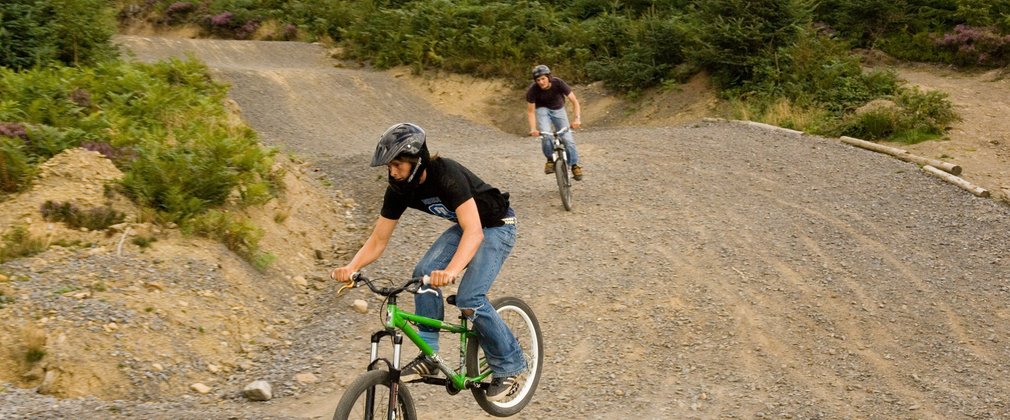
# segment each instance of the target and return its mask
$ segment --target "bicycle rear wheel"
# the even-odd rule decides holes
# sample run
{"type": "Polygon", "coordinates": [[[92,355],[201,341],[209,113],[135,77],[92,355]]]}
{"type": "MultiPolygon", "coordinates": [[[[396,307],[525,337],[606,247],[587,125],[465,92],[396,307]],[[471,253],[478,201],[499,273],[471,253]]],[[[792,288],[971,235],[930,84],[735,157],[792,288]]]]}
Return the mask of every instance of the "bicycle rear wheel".
{"type": "MultiPolygon", "coordinates": [[[[520,389],[508,399],[496,402],[488,401],[483,389],[475,388],[471,390],[475,399],[482,409],[489,414],[500,417],[510,416],[519,412],[531,401],[540,379],[543,362],[543,344],[542,333],[537,319],[531,308],[521,299],[513,297],[503,297],[492,301],[493,306],[516,338],[527,362],[527,371],[519,375],[520,389]]],[[[490,371],[480,345],[480,336],[467,341],[466,366],[467,376],[476,376],[480,373],[490,371]]]]}
{"type": "MultiPolygon", "coordinates": [[[[349,385],[340,400],[333,416],[333,420],[366,419],[387,419],[389,413],[391,388],[390,373],[385,370],[378,369],[369,371],[359,376],[354,382],[349,385]]],[[[412,420],[417,420],[414,402],[407,388],[402,383],[398,383],[397,391],[398,413],[397,419],[412,420]]]]}
{"type": "Polygon", "coordinates": [[[554,161],[555,173],[563,206],[567,211],[571,211],[572,207],[571,186],[571,178],[569,175],[569,167],[562,157],[554,161]]]}

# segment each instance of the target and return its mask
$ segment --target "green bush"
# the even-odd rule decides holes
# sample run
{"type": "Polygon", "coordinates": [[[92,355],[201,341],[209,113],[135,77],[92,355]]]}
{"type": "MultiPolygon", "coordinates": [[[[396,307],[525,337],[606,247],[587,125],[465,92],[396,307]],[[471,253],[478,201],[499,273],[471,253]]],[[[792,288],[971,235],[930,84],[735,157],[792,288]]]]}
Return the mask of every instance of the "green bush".
{"type": "Polygon", "coordinates": [[[947,99],[947,94],[937,91],[924,92],[916,88],[900,90],[893,98],[894,106],[882,107],[857,114],[852,114],[843,120],[837,134],[871,140],[889,140],[907,143],[914,143],[941,137],[951,123],[960,120],[953,107],[947,99]]]}
{"type": "Polygon", "coordinates": [[[40,253],[46,250],[47,246],[45,239],[35,237],[31,235],[27,228],[21,225],[13,226],[9,231],[4,233],[0,242],[0,263],[2,263],[17,258],[26,257],[40,253]]]}
{"type": "Polygon", "coordinates": [[[13,193],[21,191],[27,187],[36,170],[32,160],[24,150],[24,142],[21,138],[9,137],[0,134],[0,192],[5,193],[13,193]]]}
{"type": "Polygon", "coordinates": [[[691,36],[692,42],[685,51],[687,58],[710,72],[718,85],[728,88],[739,86],[753,80],[758,67],[774,66],[780,57],[779,50],[796,42],[801,32],[811,21],[811,6],[806,0],[791,0],[787,1],[769,0],[752,1],[748,0],[715,0],[696,3],[699,11],[692,15],[691,36]]]}
{"type": "Polygon", "coordinates": [[[259,270],[263,270],[276,258],[272,255],[262,252],[259,247],[259,242],[264,232],[240,217],[228,212],[217,210],[210,210],[189,220],[182,227],[185,232],[219,240],[229,249],[248,261],[259,270]]]}
{"type": "Polygon", "coordinates": [[[99,231],[107,229],[110,226],[121,223],[125,220],[125,215],[109,207],[100,207],[83,210],[68,202],[58,203],[48,200],[42,205],[40,210],[44,220],[58,222],[62,222],[73,228],[84,228],[94,231],[99,231]]]}
{"type": "Polygon", "coordinates": [[[6,0],[0,4],[0,66],[20,70],[56,63],[76,66],[97,63],[116,56],[110,41],[116,29],[112,8],[106,0],[6,0]]]}

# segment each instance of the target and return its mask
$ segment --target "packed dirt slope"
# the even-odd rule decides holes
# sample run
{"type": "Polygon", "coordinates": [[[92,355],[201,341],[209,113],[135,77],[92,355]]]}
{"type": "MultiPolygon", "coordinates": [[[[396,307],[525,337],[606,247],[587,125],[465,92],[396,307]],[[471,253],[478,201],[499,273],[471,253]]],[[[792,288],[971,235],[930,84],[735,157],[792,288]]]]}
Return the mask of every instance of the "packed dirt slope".
{"type": "MultiPolygon", "coordinates": [[[[129,37],[122,40],[143,61],[191,52],[207,62],[227,82],[245,120],[269,143],[309,160],[333,189],[354,200],[347,231],[327,257],[330,265],[345,262],[374,219],[383,187],[383,170],[366,167],[377,136],[393,122],[414,121],[427,129],[433,151],[466,164],[487,181],[510,192],[519,218],[519,240],[493,292],[522,297],[538,312],[546,341],[545,373],[535,400],[518,418],[873,418],[1005,418],[1010,416],[1010,258],[1010,212],[1004,203],[977,197],[930,176],[913,165],[824,138],[791,134],[735,122],[701,121],[712,97],[686,84],[680,95],[637,106],[649,119],[638,124],[620,101],[585,86],[584,105],[594,116],[576,136],[588,175],[575,186],[575,210],[563,211],[552,178],[544,175],[538,145],[510,129],[523,108],[508,87],[480,82],[441,85],[400,72],[378,72],[334,62],[318,45],[129,37]],[[685,111],[676,117],[654,111],[685,111]]],[[[288,373],[310,370],[320,381],[267,403],[247,402],[227,391],[145,404],[121,403],[117,413],[168,418],[198,414],[211,418],[328,418],[342,390],[362,368],[367,357],[366,336],[377,327],[376,300],[360,289],[336,298],[330,284],[305,305],[311,315],[288,327],[287,340],[255,373],[290,380],[288,373]],[[373,310],[364,316],[349,309],[351,299],[369,299],[373,310]]],[[[375,276],[402,277],[445,225],[418,214],[408,214],[401,222],[390,250],[368,271],[375,276]]],[[[442,389],[412,386],[422,419],[488,418],[466,393],[449,397],[442,389]]],[[[223,383],[240,386],[255,377],[237,371],[223,383]]]]}

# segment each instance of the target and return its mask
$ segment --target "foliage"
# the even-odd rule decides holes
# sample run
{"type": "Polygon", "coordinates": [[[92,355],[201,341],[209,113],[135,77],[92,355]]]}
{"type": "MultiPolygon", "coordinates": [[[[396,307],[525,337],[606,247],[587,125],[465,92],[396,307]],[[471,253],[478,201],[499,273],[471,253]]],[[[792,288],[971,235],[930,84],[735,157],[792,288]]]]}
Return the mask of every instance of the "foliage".
{"type": "Polygon", "coordinates": [[[894,105],[879,107],[847,116],[838,129],[838,134],[870,140],[881,140],[886,139],[908,143],[915,143],[940,137],[951,123],[960,120],[947,98],[947,94],[936,91],[923,92],[917,88],[903,88],[894,97],[894,105]]]}
{"type": "MultiPolygon", "coordinates": [[[[4,291],[0,288],[0,309],[3,309],[5,305],[9,304],[14,302],[14,298],[11,296],[7,296],[4,291]]],[[[2,392],[2,388],[0,388],[0,392],[2,392]]]]}
{"type": "Polygon", "coordinates": [[[179,223],[212,207],[222,205],[233,192],[244,205],[262,203],[277,193],[279,183],[271,168],[273,151],[260,147],[254,131],[245,126],[229,124],[223,103],[227,88],[211,80],[204,65],[194,60],[173,60],[153,64],[110,62],[86,69],[62,67],[35,69],[18,73],[0,70],[0,93],[6,98],[0,105],[0,119],[19,119],[26,129],[20,143],[7,136],[1,145],[10,175],[2,177],[5,191],[16,191],[24,186],[31,167],[70,147],[82,146],[105,153],[124,173],[124,192],[139,204],[156,209],[161,220],[179,223]]]}
{"type": "Polygon", "coordinates": [[[183,228],[186,232],[218,240],[225,244],[225,246],[251,263],[259,270],[263,270],[276,258],[272,255],[262,252],[259,247],[259,242],[263,234],[262,230],[250,224],[248,220],[244,220],[234,214],[218,210],[210,210],[192,219],[183,228]]]}
{"type": "Polygon", "coordinates": [[[775,67],[782,57],[779,53],[780,49],[793,44],[801,36],[801,32],[810,22],[811,8],[806,0],[791,0],[787,1],[769,0],[754,1],[742,0],[716,0],[698,3],[698,13],[691,17],[694,21],[691,36],[693,41],[685,52],[689,59],[712,74],[716,83],[723,87],[732,88],[751,81],[760,67],[775,67]]]}
{"type": "MultiPolygon", "coordinates": [[[[70,147],[82,147],[102,153],[125,173],[119,188],[156,221],[184,225],[209,210],[227,205],[247,206],[263,203],[279,193],[281,173],[272,169],[274,151],[261,147],[254,131],[247,126],[230,123],[223,103],[227,87],[211,80],[206,66],[195,60],[172,60],[152,64],[107,61],[87,68],[53,67],[38,68],[17,72],[0,68],[0,121],[14,121],[0,125],[0,184],[5,192],[16,192],[25,188],[41,162],[70,147]]],[[[121,219],[120,215],[101,211],[81,211],[54,205],[46,210],[90,229],[100,229],[121,219]]],[[[260,255],[250,253],[251,262],[258,264],[260,255]]]]}
{"type": "Polygon", "coordinates": [[[152,236],[136,236],[131,239],[131,243],[138,246],[142,251],[152,246],[153,242],[157,242],[157,238],[152,236]]]}
{"type": "Polygon", "coordinates": [[[0,123],[0,193],[14,193],[23,190],[28,184],[35,172],[35,167],[31,158],[24,150],[24,140],[28,135],[18,136],[9,136],[2,132],[4,126],[0,123]]]}
{"type": "Polygon", "coordinates": [[[0,243],[0,263],[14,259],[34,255],[45,251],[47,247],[46,240],[32,236],[25,226],[20,225],[16,225],[2,235],[0,243]]]}
{"type": "Polygon", "coordinates": [[[952,32],[945,34],[941,37],[935,37],[934,41],[937,46],[952,53],[952,60],[955,64],[966,66],[1000,67],[1010,64],[1010,35],[999,35],[988,29],[972,27],[965,25],[957,25],[952,32]]]}
{"type": "Polygon", "coordinates": [[[112,10],[106,0],[6,0],[0,4],[0,66],[18,70],[51,64],[84,65],[96,63],[114,57],[115,51],[110,41],[116,30],[112,10]]]}
{"type": "Polygon", "coordinates": [[[125,215],[109,207],[100,207],[83,210],[69,202],[56,203],[48,199],[41,207],[40,211],[44,219],[48,221],[62,222],[73,228],[85,228],[89,230],[104,230],[113,225],[123,222],[125,215]]]}

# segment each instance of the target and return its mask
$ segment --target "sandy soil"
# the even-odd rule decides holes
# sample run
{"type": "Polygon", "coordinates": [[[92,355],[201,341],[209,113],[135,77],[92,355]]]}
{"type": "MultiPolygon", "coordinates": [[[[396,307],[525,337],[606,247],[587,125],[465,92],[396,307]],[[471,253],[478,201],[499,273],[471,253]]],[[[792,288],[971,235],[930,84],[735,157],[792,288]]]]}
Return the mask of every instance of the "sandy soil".
{"type": "MultiPolygon", "coordinates": [[[[441,75],[415,76],[403,70],[376,72],[333,60],[317,45],[128,37],[122,40],[142,61],[193,52],[227,82],[244,119],[270,144],[309,163],[299,168],[300,187],[285,206],[291,214],[268,233],[288,240],[270,244],[281,260],[304,261],[262,275],[235,269],[228,274],[257,282],[233,282],[227,299],[251,295],[258,331],[229,333],[233,354],[216,345],[219,359],[211,359],[199,345],[177,346],[174,365],[150,355],[133,355],[125,368],[120,353],[103,359],[120,362],[117,371],[151,389],[140,397],[99,400],[46,400],[31,392],[0,392],[0,416],[44,418],[90,413],[157,418],[328,418],[342,390],[365,364],[367,335],[377,327],[377,300],[360,290],[336,298],[334,285],[320,280],[328,267],[345,261],[367,234],[381,197],[384,174],[366,165],[377,137],[391,123],[409,120],[427,127],[433,150],[473,168],[484,179],[511,192],[520,221],[520,239],[494,291],[528,300],[541,318],[546,340],[546,368],[537,397],[519,418],[848,418],[1004,418],[1010,415],[1010,384],[1005,380],[1010,362],[1010,260],[1010,209],[998,200],[977,198],[908,164],[825,138],[802,136],[741,123],[701,121],[718,105],[701,79],[630,104],[608,95],[598,86],[577,87],[584,104],[585,129],[576,134],[588,176],[576,186],[574,212],[563,211],[552,178],[544,176],[536,142],[520,135],[524,116],[520,93],[512,84],[441,75]],[[269,379],[277,389],[275,400],[256,404],[235,395],[253,379],[269,379]],[[354,298],[370,301],[373,311],[361,316],[349,308],[354,298]],[[181,367],[146,379],[152,361],[181,367]],[[196,379],[213,387],[204,395],[190,390],[196,379]],[[207,361],[221,360],[227,372],[208,372],[207,361]],[[299,373],[313,373],[313,381],[293,379],[299,373]],[[331,236],[329,247],[320,245],[318,235],[331,236]],[[298,257],[322,254],[318,261],[298,257]]],[[[974,138],[1004,135],[998,120],[977,120],[1007,102],[1008,95],[981,96],[1007,86],[984,78],[908,69],[905,77],[927,87],[958,86],[951,93],[965,117],[946,142],[906,148],[963,165],[965,177],[985,186],[1004,185],[1005,142],[974,138]]],[[[403,219],[388,253],[368,271],[375,276],[401,277],[444,225],[415,214],[403,219]]],[[[442,389],[412,387],[422,418],[488,418],[465,392],[450,398],[442,389]]],[[[113,332],[95,329],[95,337],[113,334],[124,342],[152,332],[120,326],[113,332]]],[[[211,314],[225,310],[202,299],[190,299],[185,312],[211,314]]],[[[198,250],[169,254],[180,258],[209,253],[211,265],[229,258],[197,243],[198,250]]],[[[16,278],[33,279],[31,264],[6,264],[2,271],[16,278]]],[[[20,296],[33,281],[7,282],[8,296],[20,296]]],[[[72,264],[81,254],[51,255],[48,263],[72,264]]],[[[133,299],[158,299],[160,295],[130,292],[133,299]]],[[[38,386],[44,377],[22,381],[18,386],[38,386]]],[[[177,340],[198,336],[191,326],[177,340]]],[[[153,254],[174,248],[156,244],[153,254]]],[[[275,220],[276,209],[261,218],[275,220]]]]}

